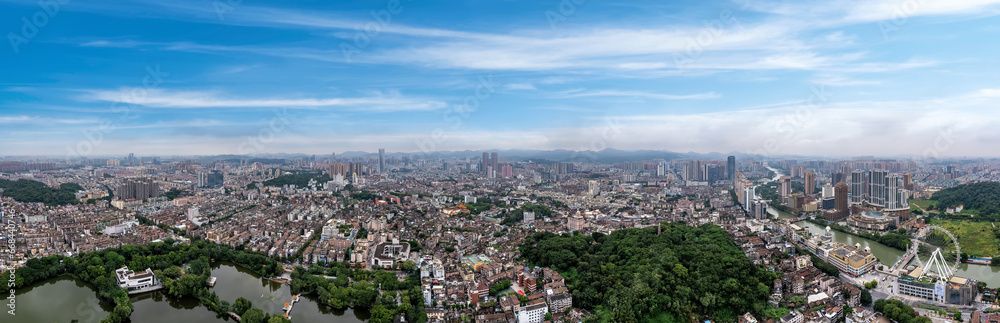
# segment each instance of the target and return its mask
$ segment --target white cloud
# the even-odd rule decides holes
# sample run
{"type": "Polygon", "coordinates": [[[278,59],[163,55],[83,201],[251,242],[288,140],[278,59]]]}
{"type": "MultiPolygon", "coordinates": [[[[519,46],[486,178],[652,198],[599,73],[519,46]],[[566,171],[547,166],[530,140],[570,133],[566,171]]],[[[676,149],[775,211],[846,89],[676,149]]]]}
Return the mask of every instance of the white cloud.
{"type": "Polygon", "coordinates": [[[719,94],[712,92],[684,95],[680,95],[634,91],[606,90],[601,90],[591,91],[580,89],[576,89],[558,93],[557,96],[566,98],[587,97],[637,97],[664,100],[696,100],[721,98],[719,94]]]}
{"type": "Polygon", "coordinates": [[[511,90],[535,90],[536,88],[533,84],[529,83],[510,83],[504,85],[504,89],[511,90]]]}
{"type": "Polygon", "coordinates": [[[446,107],[444,102],[429,99],[409,98],[394,93],[352,98],[287,98],[283,97],[263,98],[247,98],[243,96],[225,96],[215,92],[189,91],[171,91],[159,89],[151,89],[147,90],[128,88],[123,88],[117,91],[107,90],[88,90],[79,99],[86,101],[94,101],[117,102],[134,104],[157,108],[278,108],[282,107],[293,108],[334,108],[381,112],[404,111],[426,111],[440,109],[446,107]]]}
{"type": "Polygon", "coordinates": [[[93,124],[98,122],[97,120],[88,118],[84,119],[68,119],[54,118],[20,115],[17,116],[0,116],[0,124],[7,124],[24,125],[28,124],[37,125],[59,124],[63,125],[74,124],[93,124]]]}

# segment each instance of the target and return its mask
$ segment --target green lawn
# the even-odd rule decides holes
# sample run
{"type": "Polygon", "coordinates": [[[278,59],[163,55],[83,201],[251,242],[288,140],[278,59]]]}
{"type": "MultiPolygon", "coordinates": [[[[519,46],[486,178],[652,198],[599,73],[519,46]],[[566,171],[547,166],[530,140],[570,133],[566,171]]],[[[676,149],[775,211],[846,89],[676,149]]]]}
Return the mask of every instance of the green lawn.
{"type": "Polygon", "coordinates": [[[931,223],[942,227],[948,230],[958,238],[962,251],[974,257],[986,257],[1000,255],[1000,240],[993,233],[991,223],[987,222],[955,221],[934,219],[931,223]]]}
{"type": "Polygon", "coordinates": [[[928,200],[920,200],[912,199],[908,202],[912,205],[916,205],[926,210],[932,205],[936,206],[937,202],[938,201],[928,200]]]}

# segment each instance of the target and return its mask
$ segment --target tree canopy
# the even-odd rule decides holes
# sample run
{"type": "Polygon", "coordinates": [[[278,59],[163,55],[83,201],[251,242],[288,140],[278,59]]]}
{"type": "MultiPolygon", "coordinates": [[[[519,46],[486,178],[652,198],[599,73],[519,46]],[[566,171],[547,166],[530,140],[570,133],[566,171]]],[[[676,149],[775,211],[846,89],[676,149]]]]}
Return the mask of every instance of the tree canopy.
{"type": "Polygon", "coordinates": [[[576,306],[595,311],[601,321],[636,322],[648,319],[690,321],[706,318],[721,322],[734,322],[741,313],[750,312],[760,317],[765,313],[771,283],[778,275],[753,264],[734,243],[725,230],[711,224],[692,228],[681,223],[661,224],[663,234],[657,235],[657,228],[631,229],[616,231],[609,235],[598,233],[590,235],[556,235],[548,232],[538,233],[526,239],[520,248],[523,257],[533,265],[551,267],[564,273],[576,306]]]}
{"type": "Polygon", "coordinates": [[[25,179],[21,179],[14,181],[4,180],[0,179],[0,187],[4,190],[3,195],[10,197],[17,201],[27,203],[35,203],[39,202],[48,205],[56,205],[75,204],[79,202],[75,197],[75,193],[84,189],[79,184],[73,183],[62,183],[58,189],[50,187],[41,182],[25,179]]]}
{"type": "Polygon", "coordinates": [[[893,299],[889,300],[884,299],[880,299],[874,302],[873,308],[875,312],[883,313],[885,317],[896,322],[903,323],[931,323],[932,321],[928,317],[919,316],[912,308],[901,301],[893,299]]]}
{"type": "Polygon", "coordinates": [[[942,190],[934,194],[930,199],[938,202],[938,209],[944,209],[964,205],[965,209],[978,211],[981,217],[997,218],[1000,217],[1000,183],[996,182],[978,182],[976,183],[964,184],[942,190]]]}

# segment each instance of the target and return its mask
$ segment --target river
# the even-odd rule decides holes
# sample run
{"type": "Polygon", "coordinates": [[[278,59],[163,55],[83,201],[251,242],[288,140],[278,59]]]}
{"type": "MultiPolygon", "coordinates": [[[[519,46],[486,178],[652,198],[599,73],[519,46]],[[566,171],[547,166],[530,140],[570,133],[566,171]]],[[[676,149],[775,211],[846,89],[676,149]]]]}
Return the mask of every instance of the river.
{"type": "MultiPolygon", "coordinates": [[[[17,291],[17,315],[11,320],[4,316],[3,323],[68,323],[75,319],[82,323],[98,323],[114,308],[109,304],[99,302],[95,290],[69,276],[64,276],[47,280],[17,291]]],[[[217,293],[221,299],[233,303],[240,296],[251,301],[255,307],[273,315],[283,314],[282,308],[285,302],[289,302],[292,296],[289,286],[264,280],[254,273],[227,262],[213,263],[212,275],[219,279],[211,290],[217,293]]],[[[181,322],[236,322],[232,318],[218,315],[200,304],[197,299],[189,298],[179,300],[167,297],[163,290],[131,297],[134,309],[131,317],[132,322],[154,323],[181,322]]],[[[360,323],[369,319],[369,312],[351,310],[337,311],[319,304],[316,300],[303,296],[292,309],[292,321],[296,323],[324,322],[343,323],[360,323]]]]}
{"type": "MultiPolygon", "coordinates": [[[[895,263],[904,253],[904,251],[884,245],[872,240],[849,234],[837,231],[833,231],[835,241],[845,244],[850,245],[860,244],[862,249],[869,247],[872,253],[880,262],[888,267],[895,263]]],[[[963,277],[975,279],[982,282],[986,282],[990,288],[1000,288],[1000,267],[995,267],[980,265],[960,264],[956,275],[963,277]]],[[[810,222],[802,221],[795,224],[817,235],[825,233],[825,226],[820,226],[810,222]]],[[[771,208],[769,205],[768,212],[773,216],[785,220],[792,219],[793,215],[771,208]]],[[[783,176],[779,170],[768,167],[776,174],[775,178],[770,181],[774,181],[783,176]]],[[[921,257],[922,261],[927,261],[926,257],[921,257]]]]}

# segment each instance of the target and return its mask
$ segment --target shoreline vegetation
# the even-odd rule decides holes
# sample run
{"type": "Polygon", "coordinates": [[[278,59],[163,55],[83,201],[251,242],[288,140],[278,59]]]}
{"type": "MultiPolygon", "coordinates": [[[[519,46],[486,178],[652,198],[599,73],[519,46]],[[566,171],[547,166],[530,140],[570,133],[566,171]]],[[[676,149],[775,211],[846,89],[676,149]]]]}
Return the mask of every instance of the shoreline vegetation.
{"type": "MultiPolygon", "coordinates": [[[[31,287],[52,278],[67,276],[83,282],[95,291],[101,301],[113,304],[113,308],[101,323],[120,323],[128,320],[134,308],[127,290],[117,285],[114,271],[124,266],[134,270],[153,269],[156,276],[164,286],[162,292],[165,296],[176,299],[197,298],[200,304],[220,315],[227,316],[231,312],[242,316],[242,322],[258,323],[269,322],[291,322],[280,315],[265,312],[253,306],[251,302],[241,297],[231,303],[210,290],[207,281],[211,274],[211,261],[226,261],[263,277],[276,277],[284,271],[282,265],[274,259],[256,253],[197,240],[185,245],[169,239],[163,242],[154,242],[146,246],[127,245],[68,257],[58,255],[31,259],[15,271],[14,285],[17,289],[31,287]]],[[[298,266],[293,274],[292,292],[318,296],[323,300],[325,296],[331,297],[319,303],[339,309],[350,308],[371,309],[374,322],[391,322],[392,317],[398,310],[394,299],[390,306],[384,304],[381,299],[376,305],[369,292],[380,282],[388,284],[386,280],[390,275],[396,283],[395,272],[354,270],[348,268],[342,263],[335,263],[328,269],[316,265],[308,271],[298,266]],[[314,275],[318,270],[337,273],[342,279],[330,280],[329,285],[336,285],[343,294],[327,295],[309,288],[316,285],[311,283],[323,277],[314,275]],[[334,295],[347,302],[331,305],[334,295]],[[388,315],[388,321],[375,320],[377,313],[381,319],[388,315]],[[347,282],[345,277],[352,277],[353,281],[347,282]]],[[[404,308],[408,319],[415,318],[410,322],[421,322],[418,317],[426,318],[421,298],[415,298],[420,304],[404,308]]],[[[411,279],[405,282],[407,287],[413,284],[411,279]]],[[[3,275],[10,276],[9,270],[3,275]]]]}

